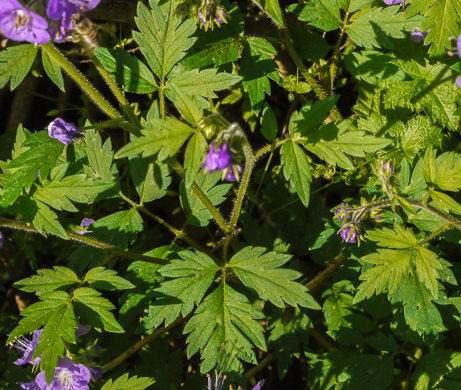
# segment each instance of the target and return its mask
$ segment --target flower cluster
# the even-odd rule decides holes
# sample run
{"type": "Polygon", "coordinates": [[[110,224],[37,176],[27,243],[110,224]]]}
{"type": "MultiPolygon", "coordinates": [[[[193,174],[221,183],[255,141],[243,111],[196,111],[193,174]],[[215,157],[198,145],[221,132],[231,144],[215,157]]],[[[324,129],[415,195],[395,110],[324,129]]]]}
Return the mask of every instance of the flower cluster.
{"type": "MultiPolygon", "coordinates": [[[[36,390],[89,390],[89,383],[92,378],[96,379],[100,377],[101,373],[99,369],[90,369],[82,364],[75,364],[69,357],[59,357],[58,363],[51,383],[48,387],[45,377],[45,372],[40,372],[36,377],[34,381],[27,383],[19,383],[21,389],[36,390]]],[[[42,330],[38,330],[34,332],[31,340],[25,337],[17,338],[11,345],[22,355],[18,360],[14,362],[17,365],[31,364],[35,365],[40,364],[41,356],[32,360],[33,355],[40,341],[42,330]]],[[[91,328],[87,325],[79,325],[75,332],[77,338],[88,333],[91,328]]]]}
{"type": "Polygon", "coordinates": [[[337,219],[344,222],[342,227],[340,231],[340,235],[345,242],[350,243],[355,243],[357,240],[357,232],[358,228],[356,224],[350,222],[346,222],[352,217],[344,211],[345,203],[342,203],[340,208],[337,208],[334,212],[336,220],[337,219]]]}
{"type": "Polygon", "coordinates": [[[47,17],[53,22],[49,24],[45,18],[37,13],[26,8],[17,0],[0,0],[0,29],[7,38],[17,41],[25,41],[37,44],[43,44],[49,42],[52,35],[55,42],[62,42],[65,38],[69,36],[74,28],[72,21],[72,15],[81,14],[96,7],[101,0],[49,0],[46,11],[47,17]]]}
{"type": "Polygon", "coordinates": [[[199,10],[199,18],[201,23],[201,27],[205,29],[206,32],[209,28],[213,29],[215,25],[219,27],[222,23],[227,23],[228,19],[228,15],[223,7],[217,6],[215,4],[212,0],[204,0],[199,10]]]}
{"type": "Polygon", "coordinates": [[[228,143],[223,142],[219,146],[215,143],[211,143],[210,149],[207,155],[205,163],[202,165],[202,169],[204,169],[208,172],[212,172],[218,170],[223,170],[223,175],[227,180],[232,181],[238,180],[238,175],[242,172],[242,168],[238,165],[233,164],[233,153],[227,144],[228,143]]]}
{"type": "Polygon", "coordinates": [[[57,118],[49,124],[48,128],[48,132],[49,136],[55,138],[59,141],[68,146],[71,142],[77,140],[73,137],[80,133],[77,127],[73,124],[67,122],[60,118],[57,118]]]}

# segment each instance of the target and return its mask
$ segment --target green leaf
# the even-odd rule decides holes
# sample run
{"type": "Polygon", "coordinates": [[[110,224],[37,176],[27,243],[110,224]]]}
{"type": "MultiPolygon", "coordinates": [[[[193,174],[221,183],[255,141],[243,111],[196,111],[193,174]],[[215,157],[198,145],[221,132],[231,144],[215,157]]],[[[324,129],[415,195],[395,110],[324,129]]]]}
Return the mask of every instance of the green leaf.
{"type": "Polygon", "coordinates": [[[37,270],[37,274],[30,277],[14,283],[14,286],[19,289],[28,292],[34,292],[39,295],[53,291],[62,287],[69,287],[81,281],[73,271],[65,267],[59,266],[54,266],[53,270],[49,269],[45,269],[37,270]]]}
{"type": "Polygon", "coordinates": [[[459,371],[461,363],[461,353],[457,351],[438,349],[432,351],[428,351],[422,358],[418,360],[416,367],[411,377],[411,381],[415,382],[413,388],[418,390],[429,389],[445,389],[456,388],[459,381],[459,371]]]}
{"type": "Polygon", "coordinates": [[[436,173],[433,182],[439,189],[447,191],[458,191],[461,187],[461,155],[451,152],[449,153],[444,153],[437,158],[436,163],[436,173]]]}
{"type": "Polygon", "coordinates": [[[85,142],[87,157],[88,157],[89,167],[85,166],[84,171],[88,176],[96,180],[100,180],[104,182],[109,183],[116,181],[117,169],[113,161],[114,153],[112,150],[112,145],[110,137],[105,142],[103,146],[100,134],[93,129],[88,129],[85,133],[85,142]]]}
{"type": "Polygon", "coordinates": [[[370,49],[374,47],[381,48],[387,43],[389,46],[389,37],[394,38],[407,38],[403,31],[412,31],[420,25],[420,18],[407,19],[405,14],[400,12],[400,7],[386,7],[384,8],[376,8],[364,14],[347,26],[346,31],[353,42],[360,46],[370,49]]]}
{"type": "Polygon", "coordinates": [[[97,196],[113,187],[114,183],[108,183],[89,179],[84,173],[66,177],[60,181],[44,182],[42,186],[37,185],[37,189],[33,194],[34,198],[58,210],[65,210],[78,213],[78,209],[74,206],[72,202],[87,204],[93,203],[97,196]]]}
{"type": "Polygon", "coordinates": [[[312,176],[309,161],[303,149],[294,142],[290,140],[281,145],[281,161],[285,178],[290,181],[291,186],[294,187],[304,205],[307,207],[309,203],[310,191],[310,182],[312,182],[312,176]]]}
{"type": "Polygon", "coordinates": [[[178,87],[172,82],[168,81],[166,85],[167,88],[166,93],[167,98],[170,99],[181,114],[187,121],[192,126],[196,127],[198,123],[203,116],[203,110],[200,103],[204,103],[203,106],[205,107],[210,105],[200,97],[187,95],[184,90],[178,87]]]}
{"type": "Polygon", "coordinates": [[[161,5],[158,0],[150,0],[150,5],[152,9],[150,11],[142,2],[138,3],[137,16],[135,20],[140,32],[133,31],[133,37],[139,45],[140,49],[154,73],[158,76],[161,81],[165,79],[175,64],[177,64],[185,55],[187,51],[194,43],[196,38],[191,37],[196,29],[195,22],[187,18],[183,20],[175,12],[177,6],[177,2],[168,2],[161,5]]]}
{"type": "Polygon", "coordinates": [[[263,112],[261,120],[261,131],[264,136],[267,140],[272,141],[275,139],[278,131],[278,126],[277,119],[273,111],[268,103],[266,101],[263,108],[263,112]]]}
{"type": "Polygon", "coordinates": [[[170,117],[163,119],[153,119],[148,123],[154,128],[141,130],[143,135],[126,145],[116,153],[115,158],[131,157],[141,154],[146,157],[159,153],[157,158],[161,161],[176,154],[181,147],[185,142],[195,131],[195,130],[186,124],[170,117]]]}
{"type": "Polygon", "coordinates": [[[131,389],[141,390],[145,389],[154,383],[154,381],[152,378],[144,377],[140,377],[134,376],[130,378],[128,372],[122,376],[116,379],[113,383],[111,378],[105,383],[101,390],[133,390],[131,389]]]}
{"type": "Polygon", "coordinates": [[[92,288],[82,287],[74,290],[75,309],[80,318],[83,323],[90,325],[99,331],[103,328],[108,332],[117,333],[124,333],[124,330],[116,320],[114,316],[109,310],[115,309],[115,307],[110,301],[105,298],[101,297],[101,293],[92,288]]]}
{"type": "Polygon", "coordinates": [[[99,47],[94,50],[94,53],[101,62],[105,69],[112,73],[112,76],[118,84],[124,86],[124,90],[127,92],[142,94],[147,94],[156,91],[158,88],[155,78],[147,66],[134,56],[119,48],[115,49],[110,49],[99,47]]]}
{"type": "Polygon", "coordinates": [[[267,15],[268,17],[278,25],[278,27],[282,27],[284,26],[283,19],[280,7],[278,0],[253,0],[253,2],[259,6],[267,15]]]}
{"type": "Polygon", "coordinates": [[[10,335],[8,341],[12,341],[15,337],[20,336],[38,329],[44,326],[39,343],[33,354],[33,361],[41,354],[40,369],[45,371],[46,381],[50,383],[57,365],[59,356],[63,356],[65,351],[65,341],[69,343],[75,343],[75,330],[78,325],[73,310],[71,297],[68,293],[61,291],[53,291],[40,296],[40,302],[34,303],[28,307],[21,313],[24,317],[10,335]]]}
{"type": "Polygon", "coordinates": [[[329,332],[339,330],[343,327],[349,325],[347,318],[353,315],[353,295],[351,294],[353,287],[350,281],[342,281],[334,284],[331,288],[332,292],[325,301],[323,307],[326,322],[327,322],[329,332]]]}
{"type": "Polygon", "coordinates": [[[55,212],[50,209],[47,205],[37,200],[31,199],[35,204],[37,208],[34,212],[32,222],[34,226],[39,232],[43,233],[47,232],[55,235],[64,239],[68,239],[67,233],[58,220],[58,217],[55,212]]]}
{"type": "Polygon", "coordinates": [[[64,80],[62,75],[62,71],[60,65],[53,58],[49,56],[48,52],[41,50],[42,57],[42,61],[44,69],[47,74],[50,78],[62,92],[65,92],[64,84],[64,80]]]}
{"type": "Polygon", "coordinates": [[[253,350],[255,346],[265,351],[267,347],[264,335],[264,329],[256,320],[264,318],[263,314],[250,303],[246,297],[235,290],[229,285],[222,284],[214,290],[196,310],[194,316],[185,324],[184,334],[190,333],[187,339],[187,353],[188,359],[200,350],[202,359],[201,372],[210,372],[218,362],[218,352],[221,348],[225,348],[232,355],[255,365],[257,361],[253,350]]]}
{"type": "MultiPolygon", "coordinates": [[[[201,97],[205,99],[218,97],[215,93],[217,91],[228,90],[232,86],[241,80],[241,77],[230,73],[222,72],[217,73],[217,69],[205,69],[203,70],[193,69],[184,72],[173,74],[168,78],[168,82],[174,83],[176,87],[180,88],[186,95],[201,97]]],[[[208,101],[203,102],[208,106],[208,101]]]]}
{"type": "Polygon", "coordinates": [[[337,0],[314,0],[304,5],[295,4],[288,7],[289,10],[299,15],[299,20],[308,22],[311,25],[325,31],[331,31],[340,27],[342,23],[341,18],[340,11],[337,0]]]}
{"type": "Polygon", "coordinates": [[[193,54],[189,55],[180,63],[190,68],[202,68],[213,64],[217,67],[226,64],[237,61],[239,57],[239,53],[241,49],[241,45],[239,37],[228,37],[213,43],[207,45],[200,50],[193,54]]]}
{"type": "Polygon", "coordinates": [[[218,265],[208,256],[199,252],[195,253],[188,251],[183,251],[178,254],[183,260],[172,260],[171,263],[163,267],[160,272],[164,277],[175,278],[162,283],[161,287],[155,290],[161,296],[148,309],[149,314],[144,320],[148,328],[157,328],[165,319],[165,326],[171,324],[180,314],[184,317],[191,313],[195,304],[199,304],[212,283],[216,273],[219,269],[218,265]]]}
{"type": "Polygon", "coordinates": [[[261,247],[248,247],[243,249],[233,256],[228,265],[232,269],[243,284],[257,292],[260,298],[272,302],[275,306],[283,308],[287,304],[294,306],[298,305],[312,309],[320,309],[320,307],[308,292],[306,287],[294,280],[303,275],[294,270],[279,268],[289,260],[292,256],[274,252],[263,253],[267,250],[261,247]]]}
{"type": "Polygon", "coordinates": [[[62,152],[65,146],[56,139],[49,136],[45,130],[34,134],[23,143],[24,147],[30,148],[8,164],[7,169],[14,170],[5,185],[0,204],[1,208],[12,204],[19,196],[23,188],[29,190],[40,168],[40,178],[46,178],[62,152]]]}
{"type": "Polygon", "coordinates": [[[398,224],[394,224],[394,229],[385,228],[385,227],[381,230],[371,230],[367,232],[366,238],[376,242],[378,246],[396,249],[403,249],[412,248],[416,246],[418,241],[413,233],[410,229],[406,229],[398,224]]]}
{"type": "Polygon", "coordinates": [[[430,192],[433,202],[431,202],[431,205],[435,205],[439,208],[446,212],[452,211],[453,213],[461,215],[461,205],[448,195],[439,191],[431,190],[430,192]]]}
{"type": "Polygon", "coordinates": [[[38,50],[38,46],[31,44],[23,44],[11,47],[10,47],[0,53],[0,88],[4,87],[11,78],[10,89],[13,90],[21,83],[28,73],[36,57],[38,50]]]}
{"type": "Polygon", "coordinates": [[[172,169],[167,162],[157,161],[157,156],[156,155],[145,158],[130,158],[130,170],[134,185],[140,197],[140,205],[161,198],[166,195],[168,187],[169,187],[172,181],[172,177],[170,176],[172,169]]]}
{"type": "MultiPolygon", "coordinates": [[[[181,204],[187,215],[187,222],[194,226],[207,226],[212,216],[211,214],[198,197],[188,188],[186,188],[184,183],[180,183],[180,198],[181,204]]],[[[226,200],[225,196],[233,184],[224,184],[216,185],[221,177],[221,172],[215,172],[206,174],[200,169],[195,179],[196,184],[200,187],[214,205],[217,206],[226,200]]]]}
{"type": "Polygon", "coordinates": [[[116,289],[121,290],[127,289],[131,289],[135,287],[134,285],[125,279],[117,275],[116,271],[102,267],[97,267],[89,270],[85,276],[84,281],[88,283],[91,287],[102,290],[107,290],[112,291],[116,289]]]}
{"type": "Polygon", "coordinates": [[[417,247],[414,260],[415,264],[416,275],[418,279],[418,281],[424,285],[432,295],[434,299],[438,299],[438,283],[437,279],[440,279],[439,271],[446,269],[439,260],[437,255],[433,252],[425,248],[421,247],[417,247]]]}
{"type": "Polygon", "coordinates": [[[184,165],[186,169],[186,173],[185,182],[187,188],[193,183],[202,164],[206,155],[208,145],[206,140],[202,132],[198,132],[193,135],[189,141],[185,152],[185,156],[184,165]]]}
{"type": "Polygon", "coordinates": [[[447,49],[451,49],[449,38],[452,36],[458,37],[459,33],[459,25],[461,21],[460,17],[461,13],[461,5],[458,0],[430,0],[424,1],[412,2],[407,10],[409,17],[416,15],[421,15],[425,17],[420,27],[420,31],[428,31],[428,35],[425,40],[425,45],[429,45],[429,53],[431,57],[435,57],[445,55],[447,49]]]}

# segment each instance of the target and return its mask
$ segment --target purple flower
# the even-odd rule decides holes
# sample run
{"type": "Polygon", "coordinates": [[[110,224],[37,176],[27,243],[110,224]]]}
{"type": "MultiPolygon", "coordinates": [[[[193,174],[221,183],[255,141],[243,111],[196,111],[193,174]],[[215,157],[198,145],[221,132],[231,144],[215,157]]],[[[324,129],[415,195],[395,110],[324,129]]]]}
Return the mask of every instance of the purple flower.
{"type": "Polygon", "coordinates": [[[34,390],[38,389],[37,385],[35,380],[29,383],[23,383],[25,382],[17,383],[17,384],[21,386],[21,389],[26,390],[34,390]]]}
{"type": "Polygon", "coordinates": [[[420,32],[418,27],[417,29],[413,32],[412,32],[410,37],[413,42],[420,43],[424,42],[424,41],[427,36],[429,32],[430,31],[426,31],[420,32]]]}
{"type": "Polygon", "coordinates": [[[461,77],[457,77],[459,78],[456,78],[456,81],[459,87],[461,88],[461,77]]]}
{"type": "MultiPolygon", "coordinates": [[[[94,8],[99,4],[100,0],[50,0],[47,7],[47,14],[50,19],[55,20],[61,20],[61,26],[68,30],[73,30],[74,28],[72,21],[72,15],[76,14],[83,13],[94,8]]],[[[61,27],[60,30],[61,33],[61,27]]]]}
{"type": "Polygon", "coordinates": [[[76,339],[87,334],[91,331],[91,326],[89,325],[84,325],[79,323],[78,326],[79,327],[75,329],[75,333],[76,339]]]}
{"type": "MultiPolygon", "coordinates": [[[[80,226],[83,228],[85,228],[92,224],[97,222],[96,220],[88,218],[84,218],[81,223],[80,226]]],[[[76,232],[76,233],[80,235],[86,234],[88,233],[92,233],[92,231],[88,230],[82,230],[84,231],[76,232]]]]}
{"type": "Polygon", "coordinates": [[[386,174],[392,174],[394,169],[393,164],[390,162],[385,162],[383,165],[383,172],[386,174]]]}
{"type": "Polygon", "coordinates": [[[215,15],[215,20],[217,25],[221,24],[222,23],[227,23],[228,19],[228,15],[223,7],[217,7],[215,15]]]}
{"type": "Polygon", "coordinates": [[[94,381],[97,381],[100,377],[101,379],[102,373],[101,368],[95,367],[90,367],[89,370],[94,381]]]}
{"type": "Polygon", "coordinates": [[[33,362],[32,357],[35,350],[38,344],[40,336],[41,336],[42,330],[41,330],[36,330],[33,334],[32,340],[25,337],[20,337],[13,341],[12,345],[16,350],[20,352],[23,356],[14,362],[14,364],[19,365],[23,365],[28,363],[36,365],[36,364],[40,363],[41,356],[37,357],[33,362]]]}
{"type": "Polygon", "coordinates": [[[59,358],[57,367],[55,370],[53,379],[50,386],[47,385],[45,378],[45,372],[40,372],[35,379],[38,390],[90,390],[88,385],[91,380],[91,374],[88,368],[81,364],[74,364],[71,359],[65,357],[63,358],[59,358]]]}
{"type": "Polygon", "coordinates": [[[64,144],[69,145],[74,139],[75,141],[74,135],[79,134],[77,127],[73,124],[67,122],[60,118],[57,118],[49,124],[48,128],[48,132],[49,136],[57,139],[64,144]]]}
{"type": "MultiPolygon", "coordinates": [[[[230,165],[227,172],[225,179],[229,181],[235,181],[236,179],[236,178],[233,165],[230,165]]],[[[242,174],[242,169],[240,165],[237,165],[236,168],[240,176],[241,172],[242,174]]]]}
{"type": "Polygon", "coordinates": [[[394,5],[401,4],[404,10],[405,8],[405,0],[383,0],[386,5],[394,5]]]}
{"type": "Polygon", "coordinates": [[[50,35],[47,30],[48,28],[48,22],[42,17],[33,12],[28,10],[24,7],[16,0],[0,0],[0,29],[7,38],[17,41],[27,41],[31,43],[42,44],[46,43],[50,41],[50,35]]]}
{"type": "Polygon", "coordinates": [[[356,227],[351,225],[342,230],[340,233],[341,236],[344,241],[350,243],[356,243],[357,233],[356,227]],[[351,229],[353,229],[351,235],[350,233],[351,231],[351,229]],[[349,233],[350,234],[350,238],[349,235],[349,233]]]}
{"type": "Polygon", "coordinates": [[[222,170],[230,167],[233,155],[233,152],[231,151],[226,143],[222,143],[217,149],[215,143],[211,143],[210,150],[206,158],[206,162],[202,166],[202,168],[207,168],[210,173],[216,170],[222,170]]]}
{"type": "Polygon", "coordinates": [[[257,384],[252,390],[261,390],[265,382],[264,378],[263,380],[262,380],[259,382],[257,384]]]}
{"type": "Polygon", "coordinates": [[[1,250],[4,244],[4,236],[2,232],[0,232],[0,248],[1,250]]]}

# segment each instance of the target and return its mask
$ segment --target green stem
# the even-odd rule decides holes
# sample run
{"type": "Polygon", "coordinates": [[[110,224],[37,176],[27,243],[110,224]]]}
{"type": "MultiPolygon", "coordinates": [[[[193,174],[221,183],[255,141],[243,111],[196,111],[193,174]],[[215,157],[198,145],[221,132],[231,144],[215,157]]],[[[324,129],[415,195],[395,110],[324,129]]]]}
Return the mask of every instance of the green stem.
{"type": "MultiPolygon", "coordinates": [[[[298,69],[300,70],[306,81],[312,89],[316,94],[320,100],[325,100],[329,95],[327,91],[320,85],[317,82],[310,74],[308,70],[294,48],[291,37],[286,29],[279,29],[284,37],[284,43],[286,50],[298,69]]],[[[338,121],[342,120],[342,116],[335,105],[331,110],[331,114],[334,120],[338,121]]]]}
{"type": "Polygon", "coordinates": [[[111,370],[120,364],[143,347],[165,333],[182,323],[186,319],[179,318],[169,325],[162,328],[157,329],[153,332],[139,341],[135,344],[122,353],[110,362],[105,365],[101,368],[102,374],[103,374],[111,370]]]}
{"type": "Polygon", "coordinates": [[[347,24],[349,13],[346,13],[345,18],[343,22],[343,25],[340,30],[340,34],[338,38],[337,42],[333,51],[333,54],[331,58],[331,63],[329,71],[330,75],[329,74],[330,79],[329,86],[328,85],[330,94],[333,89],[334,81],[336,74],[337,67],[337,63],[339,62],[340,49],[342,40],[345,32],[345,27],[347,24]]]}
{"type": "Polygon", "coordinates": [[[165,119],[165,98],[164,89],[165,87],[164,80],[162,80],[160,85],[159,92],[159,101],[160,117],[163,119],[165,119]]]}
{"type": "Polygon", "coordinates": [[[135,126],[137,130],[137,134],[133,134],[139,136],[141,135],[139,129],[143,129],[141,123],[129,103],[126,99],[123,93],[99,60],[94,53],[94,51],[82,40],[82,44],[91,60],[111,90],[113,94],[119,103],[127,119],[135,126]]]}
{"type": "Polygon", "coordinates": [[[110,104],[90,82],[79,71],[57,48],[50,43],[47,43],[40,46],[44,51],[57,62],[80,87],[95,103],[98,106],[112,119],[121,119],[122,117],[120,113],[114,108],[110,104]]]}
{"type": "MultiPolygon", "coordinates": [[[[122,250],[111,245],[91,237],[85,235],[81,235],[66,229],[66,234],[71,240],[111,252],[112,254],[116,256],[134,260],[138,260],[156,264],[164,265],[169,263],[169,261],[164,259],[153,257],[122,250]]],[[[0,226],[15,229],[41,234],[40,232],[29,224],[4,218],[0,218],[0,226]]],[[[46,234],[52,234],[51,232],[46,234]]]]}
{"type": "Polygon", "coordinates": [[[131,198],[126,197],[123,193],[119,192],[119,194],[123,200],[124,200],[135,208],[147,215],[166,228],[178,238],[181,239],[196,249],[200,251],[208,254],[208,250],[191,238],[185,233],[182,231],[177,229],[147,209],[143,206],[138,204],[130,199],[131,198]]]}
{"type": "Polygon", "coordinates": [[[423,246],[431,240],[444,232],[452,228],[452,224],[448,223],[444,225],[443,226],[432,233],[420,242],[419,241],[418,246],[423,246]]]}
{"type": "MultiPolygon", "coordinates": [[[[448,224],[461,231],[461,221],[458,220],[450,215],[439,210],[429,205],[423,203],[419,201],[411,199],[406,199],[407,202],[413,206],[426,211],[436,216],[440,219],[444,221],[448,224]]],[[[344,208],[345,211],[353,214],[353,222],[359,222],[363,215],[368,211],[374,209],[378,209],[391,207],[393,201],[395,204],[401,206],[397,198],[392,200],[385,200],[371,203],[361,207],[357,208],[344,208]]]]}
{"type": "Polygon", "coordinates": [[[282,140],[276,140],[271,144],[264,147],[260,149],[254,153],[254,159],[255,161],[261,157],[263,155],[268,152],[273,151],[277,148],[284,144],[286,142],[290,140],[288,139],[284,139],[282,140]]]}
{"type": "MultiPolygon", "coordinates": [[[[215,220],[223,232],[227,232],[229,227],[217,208],[213,204],[207,196],[197,184],[193,182],[190,187],[190,188],[208,210],[212,215],[215,220]]],[[[168,162],[172,167],[179,175],[184,181],[185,178],[185,170],[177,160],[173,158],[169,158],[168,162]]]]}

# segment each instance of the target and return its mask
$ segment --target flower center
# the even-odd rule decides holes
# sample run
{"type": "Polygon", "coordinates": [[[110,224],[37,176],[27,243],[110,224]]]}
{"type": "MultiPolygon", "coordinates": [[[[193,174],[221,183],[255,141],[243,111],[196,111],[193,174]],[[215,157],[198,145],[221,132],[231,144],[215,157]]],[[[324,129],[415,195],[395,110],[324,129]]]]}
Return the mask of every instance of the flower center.
{"type": "Polygon", "coordinates": [[[16,12],[15,10],[16,17],[15,24],[15,28],[19,31],[23,29],[26,25],[30,16],[21,10],[17,10],[16,12]]]}
{"type": "Polygon", "coordinates": [[[71,390],[73,387],[74,380],[73,379],[73,374],[66,370],[61,370],[58,375],[57,378],[62,390],[71,390]]]}

